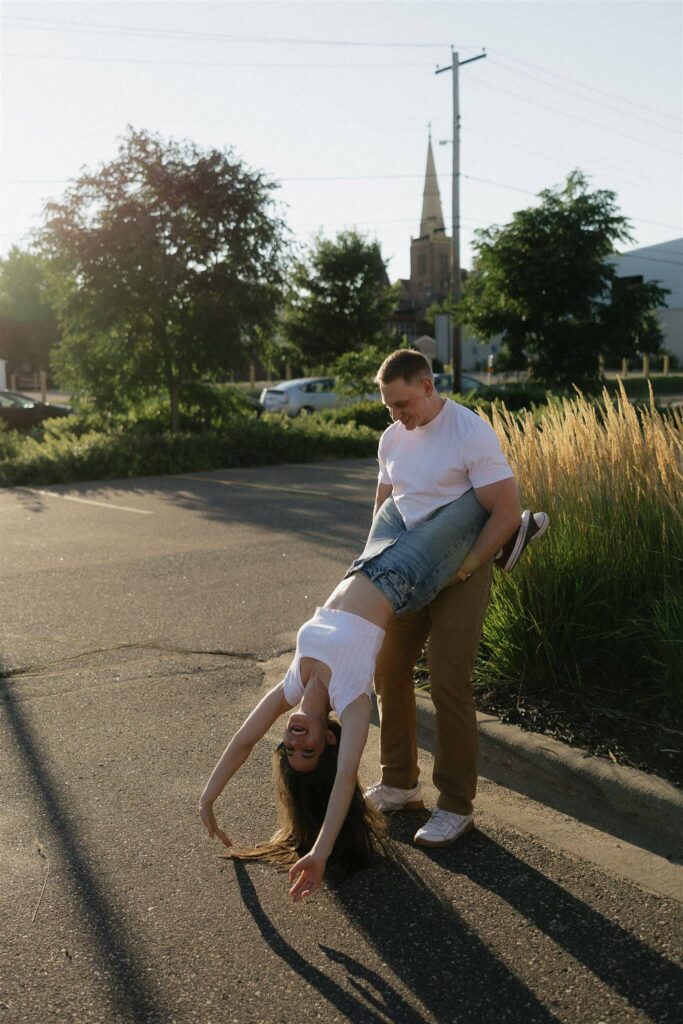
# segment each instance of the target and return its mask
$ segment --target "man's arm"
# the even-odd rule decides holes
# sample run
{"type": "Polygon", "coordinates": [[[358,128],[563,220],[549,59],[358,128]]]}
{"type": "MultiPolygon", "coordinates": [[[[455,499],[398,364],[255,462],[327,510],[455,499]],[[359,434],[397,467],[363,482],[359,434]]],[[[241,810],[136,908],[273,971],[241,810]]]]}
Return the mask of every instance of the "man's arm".
{"type": "MultiPolygon", "coordinates": [[[[473,490],[481,505],[491,514],[458,572],[467,576],[493,558],[519,526],[521,519],[521,509],[516,481],[513,476],[473,490]]],[[[456,579],[462,578],[456,575],[456,579]]]]}
{"type": "Polygon", "coordinates": [[[378,483],[373,514],[373,520],[383,503],[385,502],[392,492],[393,488],[393,484],[388,484],[378,483]]]}

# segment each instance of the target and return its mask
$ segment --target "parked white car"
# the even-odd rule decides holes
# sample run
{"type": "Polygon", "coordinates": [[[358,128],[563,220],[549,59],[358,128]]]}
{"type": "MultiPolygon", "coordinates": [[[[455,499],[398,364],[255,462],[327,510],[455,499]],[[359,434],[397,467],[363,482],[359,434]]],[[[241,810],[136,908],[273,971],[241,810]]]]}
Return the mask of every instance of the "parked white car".
{"type": "Polygon", "coordinates": [[[312,378],[303,378],[283,381],[262,391],[259,400],[265,412],[281,412],[294,417],[302,412],[312,412],[340,405],[340,397],[334,392],[334,379],[327,377],[316,377],[312,378]]]}

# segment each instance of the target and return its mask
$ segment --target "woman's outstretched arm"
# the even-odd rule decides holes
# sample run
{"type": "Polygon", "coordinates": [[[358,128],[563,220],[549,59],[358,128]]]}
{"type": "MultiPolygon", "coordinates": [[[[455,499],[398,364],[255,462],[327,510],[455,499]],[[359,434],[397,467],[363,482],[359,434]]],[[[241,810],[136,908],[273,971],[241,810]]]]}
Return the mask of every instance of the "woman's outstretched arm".
{"type": "Polygon", "coordinates": [[[217,835],[226,846],[232,845],[230,838],[218,827],[213,810],[213,804],[229,780],[248,757],[255,744],[262,738],[279,716],[291,709],[285,698],[281,681],[260,701],[231,740],[214,769],[205,787],[199,802],[200,816],[211,838],[217,835]]]}
{"type": "Polygon", "coordinates": [[[316,890],[320,886],[327,862],[348,812],[357,782],[361,757],[367,741],[371,714],[371,704],[366,695],[361,695],[351,702],[341,715],[342,732],[337,761],[336,777],[330,796],[323,824],[311,851],[293,865],[289,872],[289,878],[292,883],[290,894],[295,901],[299,901],[316,890]]]}

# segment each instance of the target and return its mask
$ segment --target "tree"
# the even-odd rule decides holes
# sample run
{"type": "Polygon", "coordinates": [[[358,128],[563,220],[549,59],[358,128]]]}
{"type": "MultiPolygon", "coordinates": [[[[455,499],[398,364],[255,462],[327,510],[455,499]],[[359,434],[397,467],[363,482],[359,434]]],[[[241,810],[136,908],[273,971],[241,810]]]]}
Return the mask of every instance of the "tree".
{"type": "Polygon", "coordinates": [[[0,261],[0,354],[14,367],[26,362],[36,369],[48,369],[50,349],[58,342],[59,333],[56,317],[47,297],[47,285],[44,260],[36,253],[12,245],[7,256],[0,261]]]}
{"type": "Polygon", "coordinates": [[[167,389],[172,431],[179,427],[179,403],[199,382],[243,366],[255,344],[258,331],[272,324],[283,286],[283,224],[274,216],[270,194],[274,186],[249,170],[229,152],[201,151],[191,143],[175,143],[129,127],[116,158],[93,173],[84,173],[67,191],[60,202],[48,203],[46,224],[41,236],[44,253],[50,257],[51,279],[63,337],[53,362],[62,384],[96,397],[99,403],[111,408],[126,406],[137,397],[167,389]]]}
{"type": "Polygon", "coordinates": [[[331,371],[335,378],[335,391],[342,396],[360,398],[377,393],[378,387],[375,378],[379,367],[392,350],[396,348],[396,344],[393,339],[389,344],[381,345],[370,345],[360,350],[347,352],[337,358],[331,367],[331,371]]]}
{"type": "Polygon", "coordinates": [[[508,225],[477,230],[476,259],[455,314],[485,339],[503,333],[503,355],[511,367],[530,363],[532,378],[551,384],[586,384],[598,380],[600,355],[631,356],[637,351],[658,352],[663,337],[654,310],[663,304],[667,290],[652,282],[622,282],[609,260],[615,253],[615,243],[633,240],[627,220],[618,214],[613,191],[589,192],[587,178],[577,169],[569,174],[563,187],[541,191],[539,206],[516,212],[508,225]]]}
{"type": "Polygon", "coordinates": [[[375,344],[386,347],[390,336],[387,320],[396,303],[396,288],[389,284],[379,243],[367,241],[362,235],[353,230],[340,232],[334,240],[317,237],[307,254],[295,264],[291,290],[284,315],[283,328],[287,336],[311,366],[326,363],[345,353],[375,344]]]}

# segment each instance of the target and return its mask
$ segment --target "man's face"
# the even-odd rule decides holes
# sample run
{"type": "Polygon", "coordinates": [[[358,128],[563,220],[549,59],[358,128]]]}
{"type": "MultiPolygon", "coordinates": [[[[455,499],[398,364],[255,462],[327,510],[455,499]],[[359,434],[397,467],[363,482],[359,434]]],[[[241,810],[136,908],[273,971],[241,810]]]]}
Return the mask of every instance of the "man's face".
{"type": "Polygon", "coordinates": [[[401,378],[379,385],[383,403],[388,410],[393,421],[400,420],[407,430],[411,430],[429,421],[433,416],[433,401],[435,392],[433,383],[428,377],[414,379],[410,383],[401,378]]]}

